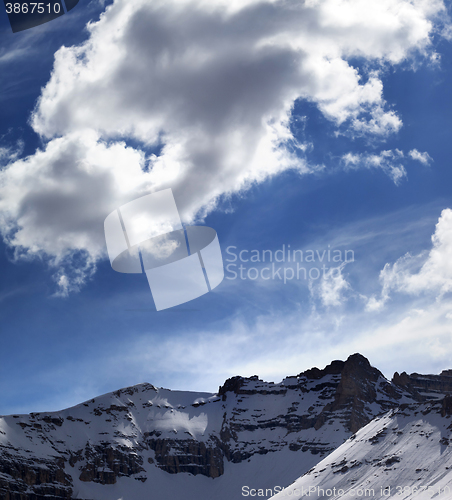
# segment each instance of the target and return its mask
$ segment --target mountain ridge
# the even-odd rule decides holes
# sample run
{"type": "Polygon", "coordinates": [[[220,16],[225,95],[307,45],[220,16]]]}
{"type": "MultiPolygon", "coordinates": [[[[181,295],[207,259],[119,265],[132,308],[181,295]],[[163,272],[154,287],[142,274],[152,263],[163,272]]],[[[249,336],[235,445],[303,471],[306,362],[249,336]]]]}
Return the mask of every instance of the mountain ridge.
{"type": "Polygon", "coordinates": [[[258,471],[253,471],[254,482],[270,484],[282,479],[289,484],[337,449],[349,438],[376,418],[400,407],[422,403],[429,393],[439,399],[447,395],[440,390],[449,388],[449,374],[428,376],[395,374],[391,382],[362,355],[355,353],[344,361],[335,360],[323,369],[313,368],[285,378],[279,383],[265,382],[256,377],[231,377],[215,393],[189,392],[157,388],[149,383],[138,384],[96,397],[60,412],[45,412],[0,417],[0,498],[10,500],[73,499],[101,499],[104,493],[124,489],[131,500],[139,499],[150,483],[173,484],[185,482],[184,490],[194,496],[208,478],[217,498],[241,498],[238,480],[243,471],[261,464],[258,471]],[[290,464],[277,476],[273,463],[277,456],[290,464]],[[222,492],[215,491],[220,483],[222,492]]]}

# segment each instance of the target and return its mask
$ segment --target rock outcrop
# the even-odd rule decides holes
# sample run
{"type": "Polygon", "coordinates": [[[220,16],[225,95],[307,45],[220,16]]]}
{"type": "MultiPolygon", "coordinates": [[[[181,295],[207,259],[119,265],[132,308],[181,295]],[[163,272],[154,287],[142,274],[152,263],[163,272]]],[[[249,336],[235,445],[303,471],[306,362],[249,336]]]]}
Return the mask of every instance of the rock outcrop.
{"type": "MultiPolygon", "coordinates": [[[[377,416],[396,408],[416,403],[429,397],[442,398],[452,389],[452,377],[449,371],[439,375],[395,374],[391,383],[360,354],[354,354],[345,361],[334,361],[323,369],[314,368],[284,379],[281,383],[264,382],[257,377],[234,377],[226,381],[216,394],[181,392],[158,389],[150,384],[141,384],[98,397],[62,412],[0,417],[0,499],[15,500],[72,499],[77,486],[89,483],[101,486],[114,485],[123,477],[145,484],[151,471],[156,468],[166,474],[188,474],[216,479],[223,475],[227,464],[240,464],[260,456],[286,451],[304,458],[303,462],[311,467],[377,416]]],[[[450,416],[452,405],[449,395],[443,400],[442,413],[450,416]]]]}
{"type": "Polygon", "coordinates": [[[420,402],[435,399],[439,399],[443,398],[445,394],[452,393],[452,370],[445,370],[439,375],[422,375],[417,373],[413,373],[409,375],[405,372],[399,373],[395,372],[392,380],[393,384],[404,389],[406,391],[415,399],[420,402]]]}

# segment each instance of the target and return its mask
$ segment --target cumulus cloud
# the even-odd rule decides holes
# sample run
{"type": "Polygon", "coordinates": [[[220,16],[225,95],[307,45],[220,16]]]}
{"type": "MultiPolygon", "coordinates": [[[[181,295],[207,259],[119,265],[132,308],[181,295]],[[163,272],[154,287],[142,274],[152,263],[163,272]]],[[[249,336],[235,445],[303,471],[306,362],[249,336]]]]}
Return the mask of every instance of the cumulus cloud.
{"type": "Polygon", "coordinates": [[[125,202],[130,200],[130,194],[148,190],[151,186],[149,173],[143,173],[144,154],[119,142],[108,144],[99,140],[98,136],[92,131],[84,131],[67,135],[49,142],[44,150],[39,150],[33,155],[17,161],[0,172],[0,222],[6,241],[15,248],[18,255],[39,255],[46,254],[60,260],[74,250],[85,251],[95,258],[103,253],[104,243],[102,231],[104,216],[125,202]]]}
{"type": "Polygon", "coordinates": [[[108,9],[100,22],[90,25],[90,40],[80,47],[62,48],[56,55],[54,72],[42,95],[33,120],[35,130],[48,138],[82,127],[94,127],[112,136],[126,132],[146,142],[158,141],[163,131],[170,140],[185,127],[197,127],[208,133],[212,125],[218,133],[229,131],[231,125],[248,125],[253,130],[261,127],[264,118],[283,119],[296,97],[307,98],[317,103],[325,115],[339,124],[351,119],[352,127],[385,134],[400,127],[400,121],[391,110],[387,110],[382,95],[383,86],[376,71],[371,71],[365,83],[356,69],[347,62],[348,57],[361,57],[376,61],[403,62],[414,50],[427,51],[433,26],[430,18],[444,9],[442,2],[374,1],[356,0],[352,1],[336,0],[299,2],[255,1],[231,8],[221,0],[207,4],[196,0],[146,1],[129,2],[118,0],[108,9]]]}
{"type": "Polygon", "coordinates": [[[436,226],[435,232],[432,237],[432,249],[413,256],[409,252],[392,264],[387,263],[380,274],[380,280],[382,284],[381,298],[371,297],[367,304],[367,309],[371,311],[381,310],[394,292],[404,293],[410,295],[418,295],[422,293],[431,294],[439,298],[452,290],[452,209],[443,210],[436,226]]]}
{"type": "MultiPolygon", "coordinates": [[[[399,64],[419,54],[430,57],[433,53],[430,39],[440,15],[446,11],[442,0],[309,0],[305,1],[255,0],[240,1],[170,0],[115,0],[97,22],[88,25],[89,39],[80,46],[62,47],[56,52],[53,72],[38,101],[30,123],[47,144],[32,157],[14,161],[0,172],[1,230],[7,241],[22,255],[48,254],[55,262],[76,251],[95,261],[102,252],[102,220],[121,203],[158,189],[172,187],[182,216],[188,222],[211,211],[221,199],[290,168],[305,174],[313,170],[302,158],[305,145],[297,142],[290,132],[289,122],[294,101],[301,98],[315,103],[323,114],[338,127],[355,135],[368,134],[384,137],[400,128],[401,120],[385,101],[378,69],[388,64],[399,64]],[[353,57],[368,60],[371,71],[361,73],[349,62],[353,57]],[[135,149],[126,144],[133,138],[135,149]]],[[[396,183],[406,174],[402,166],[387,167],[396,183]]]]}

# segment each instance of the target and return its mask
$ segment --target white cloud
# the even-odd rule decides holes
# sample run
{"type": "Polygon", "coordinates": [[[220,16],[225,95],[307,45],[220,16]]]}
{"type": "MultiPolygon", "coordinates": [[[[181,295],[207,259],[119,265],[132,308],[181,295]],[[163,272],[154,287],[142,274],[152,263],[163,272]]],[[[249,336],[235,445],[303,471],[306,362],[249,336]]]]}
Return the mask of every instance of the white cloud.
{"type": "Polygon", "coordinates": [[[23,151],[24,145],[22,141],[18,141],[15,147],[0,147],[0,166],[2,166],[15,161],[20,157],[23,151]]]}
{"type": "MultiPolygon", "coordinates": [[[[254,296],[240,283],[229,282],[229,287],[214,290],[221,300],[214,303],[230,302],[232,294],[239,304],[233,315],[228,315],[205,330],[201,323],[187,328],[187,321],[177,321],[180,327],[166,329],[162,326],[140,333],[133,327],[135,321],[129,316],[130,333],[121,342],[106,343],[101,359],[96,355],[80,360],[63,360],[59,363],[45,367],[39,374],[38,385],[58,388],[45,394],[62,393],[66,399],[43,400],[35,410],[66,407],[117,387],[145,381],[175,389],[214,391],[228,377],[236,375],[250,376],[256,374],[267,380],[279,381],[283,376],[296,374],[314,365],[322,367],[334,359],[345,359],[354,352],[360,352],[389,377],[396,371],[435,373],[450,367],[452,302],[448,294],[437,299],[435,294],[407,295],[404,301],[387,301],[384,311],[372,315],[364,311],[358,294],[343,287],[339,298],[342,307],[319,307],[321,299],[317,294],[309,305],[301,292],[289,284],[282,286],[269,297],[268,291],[256,286],[254,296]]],[[[333,248],[340,242],[356,249],[356,260],[347,267],[350,282],[363,288],[364,282],[373,288],[379,272],[356,266],[365,261],[372,261],[377,242],[382,248],[390,246],[396,241],[396,247],[414,244],[427,223],[420,220],[429,210],[425,207],[394,213],[378,222],[360,221],[358,225],[336,227],[327,237],[333,248]],[[413,236],[413,241],[403,236],[404,230],[413,236]],[[360,237],[367,241],[360,247],[360,237]]],[[[129,294],[94,297],[90,308],[97,305],[108,310],[123,309],[130,303],[132,308],[149,305],[148,291],[143,289],[142,294],[127,298],[129,294]]],[[[139,315],[145,314],[146,309],[131,309],[139,315]]],[[[149,311],[149,321],[153,322],[153,312],[149,311]]],[[[180,311],[176,314],[192,314],[180,311]]]]}
{"type": "MultiPolygon", "coordinates": [[[[430,37],[446,10],[441,0],[309,0],[305,2],[268,0],[229,1],[183,0],[116,0],[95,23],[89,25],[90,38],[77,47],[61,47],[56,53],[52,76],[43,90],[32,118],[32,128],[48,142],[43,150],[26,159],[16,161],[0,172],[0,228],[8,243],[16,248],[18,255],[48,255],[56,263],[74,252],[86,252],[86,262],[102,255],[102,220],[119,204],[154,190],[172,187],[182,216],[187,222],[212,210],[222,196],[240,192],[257,182],[290,168],[306,174],[313,169],[295,154],[307,147],[294,141],[288,122],[294,101],[299,98],[314,102],[328,119],[349,133],[383,136],[398,130],[402,121],[385,102],[378,68],[412,59],[417,54],[432,56],[430,37]],[[130,138],[139,141],[146,148],[163,145],[160,155],[148,157],[119,141],[130,138]],[[366,59],[374,69],[361,75],[348,61],[357,57],[366,59]]],[[[389,160],[383,158],[379,167],[387,170],[397,184],[405,174],[403,166],[389,166],[389,160]]]]}
{"type": "Polygon", "coordinates": [[[57,286],[57,290],[54,295],[57,297],[68,297],[70,293],[79,291],[94,274],[96,270],[96,263],[93,257],[87,253],[83,253],[77,258],[72,254],[63,259],[55,260],[52,262],[52,266],[55,270],[53,278],[57,286]]]}
{"type": "Polygon", "coordinates": [[[152,187],[149,173],[143,173],[144,154],[117,142],[110,145],[98,140],[98,136],[91,131],[70,134],[49,142],[44,150],[39,150],[34,155],[11,164],[0,172],[0,221],[4,236],[8,243],[15,248],[18,255],[39,255],[46,254],[60,261],[74,250],[85,251],[96,259],[104,252],[103,223],[105,216],[120,205],[130,200],[130,192],[135,195],[152,187]]]}
{"type": "Polygon", "coordinates": [[[351,289],[350,285],[342,273],[347,263],[343,262],[340,266],[331,268],[323,274],[322,278],[317,283],[313,282],[310,283],[310,289],[312,297],[317,297],[324,306],[340,306],[346,299],[344,295],[346,291],[351,289]]]}
{"type": "Polygon", "coordinates": [[[71,399],[64,402],[53,403],[56,408],[74,404],[107,390],[112,390],[122,384],[147,381],[159,386],[182,390],[216,391],[226,378],[237,375],[247,376],[258,375],[265,380],[279,382],[283,377],[297,374],[314,366],[323,367],[335,359],[345,359],[351,354],[359,352],[368,357],[373,365],[389,377],[396,371],[436,373],[450,366],[451,334],[452,322],[447,315],[451,310],[452,303],[445,301],[420,308],[412,305],[390,313],[375,322],[370,321],[368,315],[357,311],[342,317],[332,309],[320,314],[301,311],[266,313],[254,318],[235,317],[228,320],[221,331],[189,331],[185,328],[174,335],[143,336],[130,338],[108,349],[101,361],[97,358],[83,360],[83,365],[68,367],[67,363],[49,367],[45,383],[49,385],[61,384],[71,399]],[[67,380],[67,373],[80,373],[77,379],[67,380]],[[77,388],[77,396],[66,390],[68,386],[77,388]]]}
{"type": "MultiPolygon", "coordinates": [[[[343,155],[341,159],[346,169],[369,168],[378,168],[384,171],[394,182],[397,186],[407,175],[406,169],[403,164],[406,160],[407,156],[403,151],[397,149],[393,150],[384,150],[379,153],[348,153],[343,155]]],[[[433,160],[427,152],[423,153],[413,148],[408,154],[411,159],[418,161],[425,165],[429,165],[433,160]]]]}
{"type": "Polygon", "coordinates": [[[130,134],[146,142],[154,142],[163,131],[169,141],[182,141],[183,128],[197,126],[205,134],[213,125],[216,132],[225,132],[232,125],[251,125],[253,130],[261,127],[264,118],[283,119],[295,98],[304,97],[317,103],[326,116],[340,124],[349,119],[359,129],[369,127],[373,133],[386,133],[399,128],[400,122],[391,110],[384,110],[383,87],[377,72],[372,71],[364,84],[359,73],[346,60],[351,57],[361,57],[378,62],[401,63],[416,49],[425,51],[429,46],[432,23],[429,18],[443,11],[442,2],[434,2],[435,7],[406,1],[329,0],[302,3],[296,2],[254,1],[230,11],[223,1],[207,3],[193,0],[156,1],[151,3],[142,0],[131,3],[124,0],[114,2],[99,22],[90,26],[91,38],[81,47],[63,48],[56,54],[54,72],[43,93],[33,121],[35,130],[47,138],[80,128],[94,127],[109,135],[130,134]],[[367,122],[362,115],[368,112],[372,116],[367,122]]]}
{"type": "Polygon", "coordinates": [[[428,165],[433,161],[429,154],[426,152],[420,152],[416,149],[414,149],[409,152],[409,156],[414,160],[416,160],[427,166],[428,165]]]}
{"type": "Polygon", "coordinates": [[[394,292],[411,295],[430,294],[439,298],[452,290],[452,209],[443,210],[436,226],[436,230],[432,237],[432,247],[430,251],[426,251],[414,256],[409,253],[400,258],[393,264],[387,263],[380,274],[380,280],[382,284],[381,298],[371,297],[367,304],[367,309],[371,311],[381,310],[394,292]]]}
{"type": "Polygon", "coordinates": [[[370,312],[377,312],[381,311],[384,307],[386,303],[390,296],[386,293],[382,293],[381,297],[377,298],[376,296],[372,296],[369,298],[365,296],[362,296],[363,300],[367,301],[366,302],[365,309],[370,312]]]}
{"type": "Polygon", "coordinates": [[[397,149],[395,151],[387,150],[383,151],[378,154],[372,154],[348,153],[343,156],[342,160],[346,168],[350,169],[363,168],[378,168],[383,170],[393,181],[397,186],[407,174],[405,168],[402,163],[404,157],[404,153],[397,149]]]}

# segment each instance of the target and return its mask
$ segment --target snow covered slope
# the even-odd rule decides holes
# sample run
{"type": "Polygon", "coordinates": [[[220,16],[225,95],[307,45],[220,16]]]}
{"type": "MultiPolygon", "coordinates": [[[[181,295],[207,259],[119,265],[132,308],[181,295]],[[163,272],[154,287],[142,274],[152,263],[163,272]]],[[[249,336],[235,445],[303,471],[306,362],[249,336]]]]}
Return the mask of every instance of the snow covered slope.
{"type": "Polygon", "coordinates": [[[0,417],[0,500],[78,499],[113,500],[129,500],[179,498],[190,499],[209,498],[236,500],[254,488],[275,490],[287,486],[314,466],[375,417],[403,405],[413,405],[420,397],[406,380],[391,383],[361,355],[355,354],[346,361],[334,361],[323,370],[315,368],[277,383],[260,381],[257,376],[249,378],[235,377],[226,381],[216,394],[173,391],[156,388],[150,384],[141,384],[101,396],[64,411],[0,417]]]}
{"type": "Polygon", "coordinates": [[[448,396],[442,400],[413,405],[404,405],[399,409],[391,411],[386,415],[375,419],[351,437],[341,446],[311,470],[286,489],[274,496],[273,500],[292,498],[329,499],[364,498],[423,499],[452,499],[452,445],[452,422],[451,418],[452,406],[452,398],[448,396]]]}

